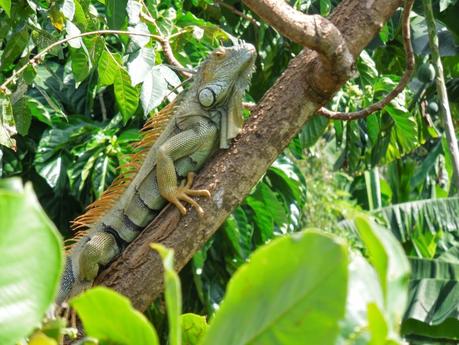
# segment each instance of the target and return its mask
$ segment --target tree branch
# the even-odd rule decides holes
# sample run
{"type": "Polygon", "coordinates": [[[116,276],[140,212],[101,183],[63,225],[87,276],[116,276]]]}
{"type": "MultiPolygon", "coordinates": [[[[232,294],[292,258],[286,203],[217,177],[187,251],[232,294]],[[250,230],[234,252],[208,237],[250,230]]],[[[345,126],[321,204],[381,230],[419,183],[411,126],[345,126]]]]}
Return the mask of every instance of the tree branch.
{"type": "Polygon", "coordinates": [[[340,31],[327,19],[319,15],[306,15],[292,8],[288,3],[281,0],[242,0],[248,7],[265,21],[272,26],[284,36],[297,43],[305,47],[316,51],[323,57],[325,61],[337,75],[337,81],[346,80],[352,76],[353,72],[354,59],[350,53],[346,42],[342,36],[340,31]]]}
{"type": "MultiPolygon", "coordinates": [[[[326,93],[318,93],[313,83],[319,72],[323,73],[319,59],[316,53],[306,49],[290,62],[289,66],[265,95],[253,111],[241,134],[228,150],[218,152],[215,156],[202,170],[195,180],[194,187],[209,189],[213,198],[198,200],[205,211],[204,219],[199,218],[193,209],[186,216],[180,217],[179,211],[169,205],[161,213],[126,249],[121,256],[98,276],[96,283],[111,287],[129,297],[138,309],[145,310],[162,290],[163,278],[161,261],[158,255],[150,249],[149,244],[153,242],[159,242],[175,250],[176,269],[180,270],[192,257],[195,252],[212,236],[230,213],[244,198],[263,175],[282,150],[321,106],[327,102],[342,84],[335,84],[335,88],[326,93]]],[[[353,57],[358,56],[382,25],[393,13],[400,4],[401,0],[345,0],[337,8],[331,18],[332,22],[342,33],[349,45],[349,49],[353,57]]],[[[328,80],[335,79],[332,73],[319,76],[328,80]]]]}
{"type": "Polygon", "coordinates": [[[371,114],[382,109],[403,91],[411,79],[414,71],[415,61],[413,50],[411,43],[410,22],[410,14],[414,1],[415,0],[406,0],[403,13],[402,25],[403,39],[403,43],[406,56],[406,69],[401,79],[396,87],[383,99],[359,111],[346,113],[347,112],[335,112],[323,107],[318,110],[317,113],[330,119],[353,120],[367,117],[371,114]]]}

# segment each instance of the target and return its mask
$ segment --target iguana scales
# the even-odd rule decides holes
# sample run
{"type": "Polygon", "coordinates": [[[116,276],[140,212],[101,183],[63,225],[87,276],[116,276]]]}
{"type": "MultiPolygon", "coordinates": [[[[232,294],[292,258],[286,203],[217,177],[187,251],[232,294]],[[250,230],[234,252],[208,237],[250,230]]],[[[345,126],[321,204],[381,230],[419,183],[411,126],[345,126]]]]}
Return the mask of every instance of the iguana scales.
{"type": "Polygon", "coordinates": [[[253,71],[256,54],[255,49],[251,44],[240,43],[231,47],[221,47],[212,52],[198,69],[189,88],[178,96],[175,102],[166,107],[144,126],[144,138],[138,146],[139,151],[133,158],[128,171],[116,179],[99,200],[89,207],[86,213],[75,220],[74,226],[81,231],[69,249],[56,303],[60,303],[91,286],[101,267],[111,262],[152,220],[167,202],[172,202],[184,215],[187,211],[182,202],[190,203],[200,215],[204,212],[192,196],[211,196],[207,190],[195,190],[191,188],[193,175],[216,149],[228,147],[229,141],[237,135],[242,125],[242,96],[249,83],[253,71]]]}

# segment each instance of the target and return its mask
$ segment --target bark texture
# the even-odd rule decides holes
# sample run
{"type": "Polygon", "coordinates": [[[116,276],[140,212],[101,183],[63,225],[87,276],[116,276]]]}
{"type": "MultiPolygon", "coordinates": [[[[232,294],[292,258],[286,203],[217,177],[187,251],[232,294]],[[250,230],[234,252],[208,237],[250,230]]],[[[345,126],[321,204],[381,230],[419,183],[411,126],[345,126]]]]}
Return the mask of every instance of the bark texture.
{"type": "MultiPolygon", "coordinates": [[[[300,54],[291,61],[288,67],[266,94],[253,111],[241,134],[228,150],[218,152],[195,179],[194,188],[208,188],[213,198],[198,200],[206,213],[201,220],[193,209],[185,217],[180,217],[178,210],[168,205],[163,211],[125,251],[122,255],[105,270],[97,279],[97,283],[113,288],[131,299],[135,307],[144,311],[162,290],[163,274],[160,257],[148,247],[150,242],[159,242],[175,250],[176,269],[180,269],[190,260],[193,255],[214,233],[233,209],[242,201],[276,158],[298,132],[315,111],[327,102],[341,85],[333,73],[326,74],[317,53],[305,48],[300,54]]],[[[383,24],[401,4],[402,0],[344,0],[329,19],[341,32],[348,44],[349,50],[355,59],[379,30],[383,24]]]]}

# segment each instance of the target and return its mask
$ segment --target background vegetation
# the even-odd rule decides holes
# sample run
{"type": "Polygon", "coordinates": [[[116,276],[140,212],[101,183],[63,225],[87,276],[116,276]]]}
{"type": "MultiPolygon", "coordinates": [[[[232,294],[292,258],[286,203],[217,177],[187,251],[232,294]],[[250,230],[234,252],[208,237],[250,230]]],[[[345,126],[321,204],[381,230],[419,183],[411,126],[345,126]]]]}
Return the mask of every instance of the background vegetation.
{"type": "MultiPolygon", "coordinates": [[[[224,323],[235,318],[233,311],[249,301],[238,300],[237,291],[245,274],[263,284],[253,292],[256,297],[266,292],[267,300],[275,303],[277,294],[268,287],[296,282],[295,276],[315,275],[305,269],[333,267],[334,291],[324,291],[317,310],[326,310],[324,302],[333,295],[336,310],[327,315],[337,322],[346,318],[345,327],[334,330],[342,343],[387,343],[400,341],[399,334],[413,343],[453,343],[459,339],[459,220],[459,201],[453,181],[452,163],[440,116],[423,7],[418,1],[411,16],[412,41],[416,56],[416,77],[396,100],[369,118],[345,122],[316,116],[307,124],[210,242],[196,254],[180,275],[183,294],[183,311],[211,317],[219,308],[226,290],[227,294],[208,339],[225,339],[224,323]],[[257,257],[270,257],[270,270],[279,265],[292,268],[292,276],[257,277],[257,257]],[[289,248],[291,237],[276,238],[311,227],[323,230],[304,233],[298,248],[289,248]],[[354,296],[363,293],[353,281],[368,283],[369,301],[360,310],[354,296]],[[315,251],[319,254],[294,261],[293,251],[315,251]],[[412,271],[408,285],[403,255],[407,255],[412,271]],[[389,232],[399,241],[405,254],[392,242],[389,232]],[[398,266],[395,282],[386,277],[398,266]],[[335,248],[326,255],[319,255],[326,246],[335,248]],[[253,257],[249,265],[245,264],[253,252],[263,246],[253,257]],[[311,237],[320,243],[312,247],[311,237]],[[367,271],[374,281],[361,273],[367,271]]],[[[20,186],[3,179],[18,176],[32,185],[40,205],[64,237],[69,237],[69,222],[103,192],[117,174],[116,167],[126,159],[145,119],[163,106],[187,85],[184,77],[164,64],[177,64],[167,53],[168,44],[179,64],[193,69],[211,50],[238,37],[254,44],[258,50],[257,70],[245,101],[258,101],[300,49],[257,18],[238,1],[195,0],[191,1],[81,0],[42,1],[34,0],[0,0],[0,85],[13,75],[15,81],[1,88],[0,177],[7,185],[0,195],[0,255],[0,296],[9,282],[4,279],[18,253],[37,253],[37,243],[8,252],[9,247],[27,242],[35,222],[19,218],[40,209],[29,186],[23,193],[20,186]],[[87,36],[56,46],[27,66],[22,76],[13,74],[35,55],[58,40],[84,32],[111,29],[152,34],[156,37],[103,34],[87,36]],[[9,230],[23,229],[29,231],[7,236],[9,230]]],[[[369,105],[394,87],[405,69],[400,23],[400,11],[396,13],[364,52],[357,63],[358,75],[336,94],[329,108],[341,111],[353,111],[369,105]]],[[[459,29],[455,16],[459,10],[458,0],[433,1],[450,105],[457,126],[459,103],[459,59],[457,42],[459,29]]],[[[159,299],[145,314],[155,326],[160,340],[166,342],[175,319],[167,320],[164,299],[159,299]]],[[[340,1],[304,0],[290,3],[304,12],[327,15],[340,1]]],[[[94,327],[105,328],[102,319],[85,322],[83,297],[74,303],[89,336],[105,339],[94,327]]],[[[57,281],[59,257],[56,253],[55,264],[38,271],[35,265],[23,263],[36,275],[57,281]]],[[[4,328],[0,327],[0,339],[18,339],[27,335],[42,317],[38,315],[17,332],[20,338],[1,338],[4,328]]],[[[58,239],[48,231],[43,235],[54,249],[49,252],[60,253],[58,239]]],[[[54,286],[43,292],[44,297],[35,296],[43,313],[54,286]]],[[[202,319],[184,320],[180,322],[198,327],[204,328],[202,319]]],[[[247,303],[245,313],[261,307],[247,303]]],[[[114,298],[95,295],[91,301],[114,298]]],[[[38,210],[38,223],[46,217],[38,210]]],[[[111,294],[98,289],[94,294],[111,294]]],[[[112,338],[125,345],[127,340],[112,338]]]]}

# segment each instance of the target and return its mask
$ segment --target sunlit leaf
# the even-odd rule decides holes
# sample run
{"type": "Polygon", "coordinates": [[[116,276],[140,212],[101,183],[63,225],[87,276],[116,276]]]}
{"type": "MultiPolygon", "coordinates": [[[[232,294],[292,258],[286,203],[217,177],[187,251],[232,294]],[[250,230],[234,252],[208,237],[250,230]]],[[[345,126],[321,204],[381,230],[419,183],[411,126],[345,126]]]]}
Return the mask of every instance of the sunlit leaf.
{"type": "Polygon", "coordinates": [[[55,297],[59,282],[63,259],[62,243],[57,231],[42,209],[33,192],[29,183],[22,192],[0,189],[0,250],[2,257],[0,261],[0,344],[13,344],[31,333],[33,329],[39,325],[46,311],[55,297]]]}
{"type": "Polygon", "coordinates": [[[129,300],[125,297],[115,292],[104,287],[97,287],[81,294],[71,300],[70,303],[75,310],[82,321],[85,331],[88,336],[94,337],[102,341],[106,344],[110,343],[117,344],[130,345],[149,344],[154,345],[159,344],[155,330],[147,320],[143,314],[134,309],[129,300]]]}

